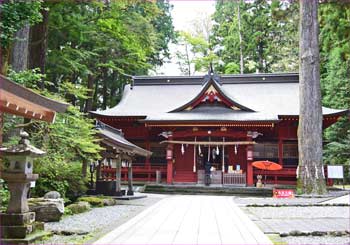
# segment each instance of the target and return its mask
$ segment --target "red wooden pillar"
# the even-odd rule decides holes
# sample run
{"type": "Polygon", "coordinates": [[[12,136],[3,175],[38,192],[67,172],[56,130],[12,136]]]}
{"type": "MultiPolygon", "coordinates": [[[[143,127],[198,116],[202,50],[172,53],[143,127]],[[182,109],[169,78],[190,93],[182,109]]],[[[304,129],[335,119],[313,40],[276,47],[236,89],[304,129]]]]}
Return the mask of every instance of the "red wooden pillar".
{"type": "Polygon", "coordinates": [[[166,151],[167,167],[167,184],[172,184],[173,182],[173,144],[168,144],[166,151]]]}
{"type": "MultiPolygon", "coordinates": [[[[152,169],[151,168],[150,158],[148,155],[146,158],[145,164],[145,168],[148,170],[152,169]]],[[[145,144],[145,146],[146,150],[151,151],[151,148],[149,139],[149,135],[147,133],[147,138],[145,144]]],[[[151,180],[151,176],[150,171],[146,171],[148,172],[147,176],[147,180],[149,181],[151,180]]]]}
{"type": "MultiPolygon", "coordinates": [[[[247,154],[247,186],[252,186],[254,185],[253,174],[253,168],[252,164],[253,160],[253,147],[252,145],[248,145],[246,148],[247,154]]],[[[252,137],[248,136],[247,139],[248,141],[252,141],[252,137]]]]}
{"type": "Polygon", "coordinates": [[[278,144],[278,152],[279,164],[282,165],[283,165],[283,140],[281,139],[279,139],[278,144]]]}
{"type": "MultiPolygon", "coordinates": [[[[282,167],[283,165],[283,140],[281,139],[279,139],[278,144],[278,155],[279,163],[282,167]]],[[[275,175],[274,180],[274,184],[277,184],[278,179],[277,176],[278,175],[275,175]]]]}

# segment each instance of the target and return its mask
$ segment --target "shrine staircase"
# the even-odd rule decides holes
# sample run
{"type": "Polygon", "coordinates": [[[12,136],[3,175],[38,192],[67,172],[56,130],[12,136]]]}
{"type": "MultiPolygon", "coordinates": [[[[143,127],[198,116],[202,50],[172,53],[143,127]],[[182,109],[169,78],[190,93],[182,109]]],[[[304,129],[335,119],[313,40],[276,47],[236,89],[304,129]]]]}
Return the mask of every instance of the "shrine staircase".
{"type": "Polygon", "coordinates": [[[174,175],[174,182],[181,183],[197,183],[197,174],[190,170],[177,170],[175,174],[174,175]]]}

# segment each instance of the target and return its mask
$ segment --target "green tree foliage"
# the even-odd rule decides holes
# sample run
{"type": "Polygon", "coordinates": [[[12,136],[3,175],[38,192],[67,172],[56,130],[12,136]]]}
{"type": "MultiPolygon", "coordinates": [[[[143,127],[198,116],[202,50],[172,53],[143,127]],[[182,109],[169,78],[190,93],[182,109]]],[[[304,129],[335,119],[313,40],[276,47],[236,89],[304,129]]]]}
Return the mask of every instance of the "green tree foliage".
{"type": "Polygon", "coordinates": [[[1,58],[0,63],[0,71],[2,74],[6,74],[10,46],[14,38],[15,33],[23,27],[27,23],[32,25],[41,21],[42,17],[40,12],[42,1],[7,1],[0,4],[0,42],[0,54],[1,58]]]}
{"type": "MultiPolygon", "coordinates": [[[[157,65],[161,65],[169,55],[167,43],[175,37],[169,12],[171,7],[167,1],[152,2],[148,1],[111,1],[107,3],[94,1],[81,3],[63,2],[50,5],[49,39],[47,71],[49,80],[56,85],[68,80],[73,84],[87,87],[94,92],[94,109],[101,107],[105,108],[116,104],[120,97],[124,84],[130,81],[129,75],[146,74],[148,70],[157,65]],[[92,79],[94,83],[88,84],[88,79],[92,79]]],[[[66,97],[72,103],[83,107],[86,100],[72,97],[66,97]]]]}
{"type": "MultiPolygon", "coordinates": [[[[322,74],[323,104],[328,107],[350,109],[350,30],[348,25],[350,16],[350,3],[325,3],[320,5],[320,24],[321,56],[323,65],[321,70],[322,74]]],[[[325,148],[325,162],[328,164],[342,164],[350,166],[350,123],[348,117],[343,117],[335,124],[325,131],[325,138],[329,143],[325,148]]]]}
{"type": "Polygon", "coordinates": [[[214,64],[218,61],[218,57],[210,48],[209,42],[202,36],[198,35],[191,34],[187,32],[180,32],[179,37],[178,43],[180,47],[176,54],[178,60],[178,64],[181,72],[186,75],[193,75],[197,71],[207,71],[211,63],[214,64]]]}
{"type": "MultiPolygon", "coordinates": [[[[33,121],[30,124],[31,143],[47,153],[45,156],[36,160],[34,171],[41,176],[34,191],[35,195],[42,195],[51,190],[57,190],[64,196],[71,198],[83,193],[86,188],[86,180],[82,177],[81,166],[82,162],[91,161],[99,158],[99,153],[101,149],[95,136],[95,131],[93,128],[92,120],[87,118],[77,107],[70,106],[65,113],[57,114],[55,123],[51,124],[45,122],[33,121]]],[[[53,94],[46,90],[40,90],[36,85],[40,82],[45,81],[45,76],[39,73],[38,70],[28,71],[17,73],[10,71],[9,76],[12,80],[48,97],[58,100],[62,100],[58,94],[53,94]]],[[[72,85],[64,82],[59,89],[63,95],[69,87],[69,93],[85,96],[81,89],[77,88],[74,90],[72,85]]],[[[44,82],[49,86],[50,82],[44,82]]],[[[19,121],[11,121],[15,124],[19,121]]],[[[16,125],[11,125],[11,129],[16,125]]]]}
{"type": "Polygon", "coordinates": [[[13,40],[14,35],[25,23],[34,24],[41,21],[42,17],[40,13],[41,5],[41,1],[8,1],[10,2],[0,4],[1,21],[0,24],[1,33],[0,38],[1,48],[8,48],[13,40]]]}
{"type": "Polygon", "coordinates": [[[216,2],[216,10],[213,17],[215,22],[213,27],[212,42],[215,47],[214,49],[221,60],[217,70],[223,73],[239,73],[240,56],[239,21],[241,25],[242,43],[242,49],[244,64],[244,72],[248,73],[253,72],[258,72],[297,71],[298,65],[298,49],[297,34],[298,20],[297,3],[276,0],[272,1],[257,0],[253,1],[225,1],[221,0],[216,2]],[[240,20],[238,14],[238,5],[240,9],[240,20]]]}
{"type": "MultiPolygon", "coordinates": [[[[66,113],[58,114],[54,124],[50,124],[34,121],[29,122],[26,126],[30,131],[32,144],[46,151],[48,155],[37,160],[34,171],[40,174],[34,194],[41,195],[50,190],[57,190],[64,196],[72,198],[84,191],[86,182],[82,174],[81,165],[99,158],[100,147],[96,140],[92,122],[82,111],[108,107],[116,104],[120,97],[124,84],[130,81],[129,75],[145,74],[156,65],[160,65],[169,57],[168,42],[175,39],[170,12],[171,6],[167,0],[151,1],[130,1],[124,0],[96,1],[28,1],[8,1],[1,5],[1,50],[2,60],[7,58],[5,51],[12,45],[14,34],[27,23],[32,24],[39,23],[42,17],[40,11],[44,8],[49,11],[48,33],[45,32],[45,21],[41,40],[47,40],[46,74],[41,74],[36,70],[30,70],[17,73],[10,71],[9,75],[11,79],[41,94],[57,100],[64,100],[70,102],[73,106],[69,107],[66,113]],[[94,101],[94,107],[90,102],[94,101]]],[[[21,127],[22,119],[6,116],[5,125],[7,132],[15,127],[21,127]]],[[[17,139],[11,137],[6,143],[16,143],[17,139]]],[[[3,70],[7,72],[7,66],[3,70]]]]}

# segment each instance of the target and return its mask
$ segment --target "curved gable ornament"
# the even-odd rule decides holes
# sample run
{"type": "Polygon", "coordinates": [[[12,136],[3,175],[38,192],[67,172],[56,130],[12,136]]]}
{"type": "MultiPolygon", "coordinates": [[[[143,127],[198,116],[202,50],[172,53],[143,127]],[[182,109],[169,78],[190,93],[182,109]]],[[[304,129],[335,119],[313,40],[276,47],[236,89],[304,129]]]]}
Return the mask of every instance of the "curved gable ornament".
{"type": "Polygon", "coordinates": [[[221,86],[216,80],[219,79],[215,76],[210,76],[208,80],[208,74],[204,80],[204,85],[200,92],[192,100],[181,106],[169,112],[191,111],[202,104],[212,104],[216,103],[221,104],[226,107],[234,111],[242,111],[253,112],[255,111],[238,103],[234,101],[222,91],[221,86]]]}

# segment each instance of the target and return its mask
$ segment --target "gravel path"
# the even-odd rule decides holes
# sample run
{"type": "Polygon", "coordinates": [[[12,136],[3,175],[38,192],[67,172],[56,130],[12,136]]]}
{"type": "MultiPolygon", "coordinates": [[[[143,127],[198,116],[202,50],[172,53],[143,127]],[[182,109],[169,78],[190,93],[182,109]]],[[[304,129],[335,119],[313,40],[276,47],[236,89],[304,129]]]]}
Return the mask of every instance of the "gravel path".
{"type": "Polygon", "coordinates": [[[74,232],[79,233],[69,236],[59,235],[55,235],[44,241],[37,242],[36,244],[77,244],[84,242],[91,243],[102,235],[117,227],[126,221],[160,200],[166,197],[165,195],[147,194],[146,198],[131,200],[118,200],[118,205],[108,207],[94,208],[87,212],[75,215],[64,217],[60,222],[55,222],[45,223],[45,229],[56,233],[64,231],[74,232]]]}
{"type": "Polygon", "coordinates": [[[59,222],[51,222],[45,224],[45,229],[53,231],[59,231],[84,232],[89,232],[98,231],[106,227],[113,225],[117,221],[123,217],[128,217],[128,214],[133,213],[141,207],[130,205],[118,205],[114,206],[97,208],[94,208],[87,212],[79,214],[66,217],[59,222]]]}

